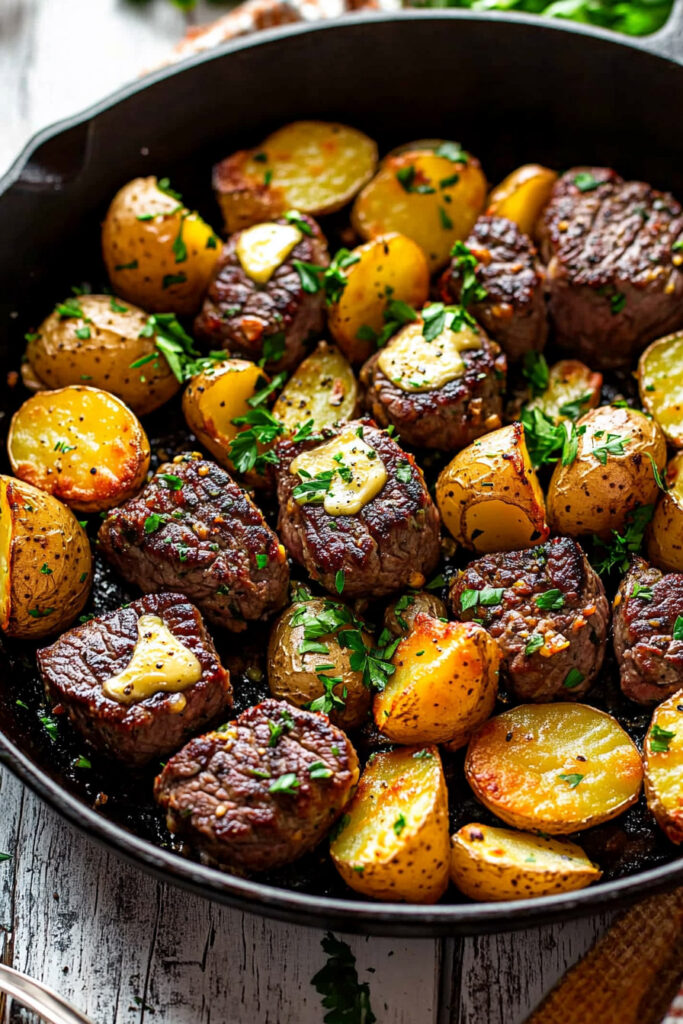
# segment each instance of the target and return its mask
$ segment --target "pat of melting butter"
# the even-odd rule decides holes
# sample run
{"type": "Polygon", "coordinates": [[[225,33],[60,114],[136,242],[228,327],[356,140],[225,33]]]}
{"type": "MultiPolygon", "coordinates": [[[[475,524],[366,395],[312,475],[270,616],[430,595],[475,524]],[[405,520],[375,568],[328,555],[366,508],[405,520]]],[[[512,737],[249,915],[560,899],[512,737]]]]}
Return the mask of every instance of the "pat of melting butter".
{"type": "Polygon", "coordinates": [[[157,615],[145,614],[138,619],[138,638],[130,662],[122,671],[106,680],[103,685],[103,695],[123,704],[131,704],[160,692],[178,693],[198,682],[202,674],[201,664],[195,655],[177,639],[157,615]]]}
{"type": "Polygon", "coordinates": [[[435,390],[463,374],[466,368],[460,352],[481,348],[481,337],[475,330],[466,326],[456,332],[446,328],[433,341],[427,341],[424,337],[421,323],[412,323],[407,325],[388,343],[379,356],[378,365],[384,375],[401,389],[413,393],[435,390]]]}
{"type": "MultiPolygon", "coordinates": [[[[387,469],[378,454],[356,433],[356,428],[348,428],[328,442],[298,456],[291,463],[290,472],[299,475],[303,483],[324,473],[332,473],[327,490],[317,492],[317,497],[324,493],[323,506],[329,515],[353,515],[374,498],[387,481],[387,469]]],[[[304,495],[301,500],[302,504],[310,502],[312,497],[304,495]]]]}
{"type": "Polygon", "coordinates": [[[255,283],[266,284],[274,272],[284,261],[303,237],[301,231],[293,225],[282,225],[268,222],[255,225],[242,231],[236,245],[236,253],[244,271],[255,283]]]}

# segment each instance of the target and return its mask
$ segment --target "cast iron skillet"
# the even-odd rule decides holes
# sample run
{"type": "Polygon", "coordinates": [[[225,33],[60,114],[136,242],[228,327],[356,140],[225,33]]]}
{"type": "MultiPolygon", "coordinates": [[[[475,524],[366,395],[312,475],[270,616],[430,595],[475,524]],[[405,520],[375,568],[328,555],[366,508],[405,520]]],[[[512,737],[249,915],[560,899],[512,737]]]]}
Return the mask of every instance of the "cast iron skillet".
{"type": "MultiPolygon", "coordinates": [[[[472,15],[459,11],[413,11],[394,16],[350,17],[333,24],[288,27],[226,45],[221,50],[145,78],[88,111],[38,134],[0,184],[0,348],[5,372],[19,366],[24,331],[40,322],[56,300],[81,278],[100,286],[104,279],[98,248],[98,223],[114,191],[129,178],[145,173],[169,174],[193,203],[206,196],[203,212],[213,223],[220,221],[208,195],[211,162],[242,146],[256,143],[269,130],[294,118],[315,117],[344,120],[370,133],[384,148],[414,138],[453,137],[479,156],[491,181],[527,160],[562,168],[578,163],[613,165],[625,176],[639,177],[683,197],[683,176],[677,116],[683,105],[683,66],[647,50],[683,54],[683,7],[678,7],[668,28],[646,41],[632,42],[600,31],[523,16],[472,15]]],[[[2,700],[0,704],[0,759],[68,820],[127,859],[162,878],[239,908],[300,923],[371,933],[420,936],[497,931],[584,913],[683,883],[683,863],[672,848],[654,866],[575,894],[494,905],[460,903],[423,907],[361,902],[330,880],[315,856],[279,876],[276,884],[230,877],[178,856],[149,804],[147,782],[120,783],[94,762],[91,773],[72,768],[80,743],[66,728],[54,744],[39,723],[41,699],[30,650],[15,643],[2,649],[2,700]],[[114,787],[118,797],[96,811],[92,808],[98,793],[114,787]]],[[[97,610],[126,599],[99,568],[97,610]]],[[[18,398],[2,379],[0,398],[4,426],[18,398]]]]}

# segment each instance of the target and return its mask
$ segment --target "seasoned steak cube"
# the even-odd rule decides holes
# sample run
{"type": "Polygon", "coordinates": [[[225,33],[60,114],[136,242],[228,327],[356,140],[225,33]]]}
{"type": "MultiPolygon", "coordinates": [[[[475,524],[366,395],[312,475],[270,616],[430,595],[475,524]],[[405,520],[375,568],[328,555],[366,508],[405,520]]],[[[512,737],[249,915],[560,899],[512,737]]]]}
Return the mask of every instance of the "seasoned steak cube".
{"type": "MultiPolygon", "coordinates": [[[[468,305],[468,309],[501,347],[511,362],[520,360],[527,352],[543,350],[546,341],[548,328],[545,294],[545,272],[537,257],[537,251],[530,238],[512,221],[499,216],[480,216],[464,244],[477,261],[475,273],[478,284],[486,291],[486,296],[468,305]]],[[[465,272],[463,261],[456,252],[441,281],[442,297],[446,303],[461,302],[465,272]]]]}
{"type": "Polygon", "coordinates": [[[242,713],[237,719],[207,735],[196,738],[170,759],[155,782],[155,798],[166,811],[168,830],[184,838],[199,852],[203,860],[236,873],[265,870],[293,861],[312,848],[323,838],[343,811],[359,778],[358,757],[349,739],[322,714],[302,710],[270,698],[242,713]]]}
{"type": "Polygon", "coordinates": [[[176,750],[183,742],[232,708],[232,690],[228,672],[223,668],[198,610],[178,593],[160,593],[142,597],[131,604],[77,626],[63,634],[55,643],[37,652],[38,664],[48,699],[65,710],[72,723],[93,746],[107,755],[137,766],[176,750]]]}
{"type": "Polygon", "coordinates": [[[610,613],[602,582],[589,564],[579,544],[571,538],[559,537],[531,549],[486,555],[471,562],[452,584],[449,596],[453,613],[458,620],[479,620],[498,642],[503,654],[501,675],[519,699],[539,702],[575,699],[583,695],[595,680],[603,662],[610,613]]]}
{"type": "Polygon", "coordinates": [[[625,695],[638,703],[647,704],[662,701],[683,687],[683,639],[675,639],[674,632],[680,632],[683,625],[683,573],[665,573],[649,564],[641,558],[634,558],[631,568],[621,582],[614,604],[613,630],[614,648],[620,671],[620,685],[625,695]],[[682,619],[678,630],[674,629],[678,619],[682,619]]]}
{"type": "Polygon", "coordinates": [[[125,579],[139,586],[143,591],[176,590],[194,601],[210,621],[234,631],[244,630],[247,621],[262,619],[281,608],[287,596],[289,573],[285,551],[258,508],[223,468],[195,453],[187,453],[161,466],[153,478],[137,496],[111,512],[98,531],[100,548],[125,579]]]}
{"type": "Polygon", "coordinates": [[[626,182],[611,169],[578,167],[567,172],[556,182],[540,225],[543,255],[547,263],[550,311],[558,344],[596,369],[628,366],[649,342],[683,325],[683,290],[682,255],[672,247],[683,240],[683,208],[670,194],[657,191],[644,182],[626,182]]]}

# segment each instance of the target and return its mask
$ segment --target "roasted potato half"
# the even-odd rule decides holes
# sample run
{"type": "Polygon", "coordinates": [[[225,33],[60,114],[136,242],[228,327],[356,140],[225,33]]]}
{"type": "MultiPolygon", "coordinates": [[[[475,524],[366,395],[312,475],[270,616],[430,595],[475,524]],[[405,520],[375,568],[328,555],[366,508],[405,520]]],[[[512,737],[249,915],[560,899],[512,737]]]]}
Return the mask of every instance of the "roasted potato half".
{"type": "Polygon", "coordinates": [[[254,224],[275,219],[290,208],[316,216],[334,212],[350,201],[374,173],[377,161],[377,148],[375,142],[361,132],[342,124],[317,121],[297,121],[279,129],[253,150],[237,152],[216,165],[213,172],[213,187],[224,217],[226,232],[230,234],[254,224]]]}
{"type": "Polygon", "coordinates": [[[451,860],[451,880],[461,892],[473,899],[483,901],[512,900],[536,897],[581,889],[598,880],[602,873],[577,844],[564,840],[556,840],[531,834],[474,823],[463,827],[452,837],[451,860]]]}
{"type": "Polygon", "coordinates": [[[382,692],[377,693],[373,702],[373,716],[379,732],[395,743],[442,743],[454,750],[464,745],[473,733],[493,712],[497,693],[500,649],[483,627],[473,622],[444,622],[421,613],[416,616],[413,628],[399,643],[391,660],[395,669],[382,692]]]}
{"type": "Polygon", "coordinates": [[[438,478],[436,492],[437,503],[445,525],[458,543],[465,547],[481,553],[524,548],[543,542],[549,535],[543,494],[528,453],[523,428],[520,423],[514,423],[487,434],[459,452],[443,470],[438,478]]]}
{"type": "Polygon", "coordinates": [[[556,172],[540,165],[528,164],[519,167],[512,172],[497,186],[490,192],[486,214],[503,217],[516,223],[523,232],[530,236],[534,234],[534,228],[544,208],[548,203],[553,186],[558,177],[556,172]]]}
{"type": "Polygon", "coordinates": [[[548,519],[555,533],[573,536],[595,534],[603,538],[610,538],[613,530],[621,531],[630,512],[637,507],[654,503],[659,491],[652,464],[662,473],[666,462],[666,444],[663,434],[655,422],[636,410],[624,407],[602,406],[581,417],[577,423],[577,446],[575,458],[565,466],[561,460],[557,463],[550,482],[547,499],[548,519]]]}
{"type": "Polygon", "coordinates": [[[304,360],[293,373],[280,394],[272,410],[274,416],[284,424],[287,433],[293,433],[301,426],[312,419],[315,433],[334,423],[352,419],[357,411],[358,401],[358,386],[349,362],[336,347],[321,340],[313,353],[304,360]]]}
{"type": "Polygon", "coordinates": [[[196,312],[200,306],[222,246],[212,228],[184,205],[178,194],[168,191],[168,181],[151,176],[133,180],[122,187],[111,202],[102,229],[102,252],[110,280],[116,294],[149,310],[189,314],[196,312]]]}
{"type": "Polygon", "coordinates": [[[434,148],[417,148],[391,155],[384,160],[376,176],[366,186],[357,198],[352,211],[352,223],[358,234],[367,240],[393,232],[398,232],[412,239],[422,248],[432,272],[444,266],[448,261],[454,241],[466,238],[484,206],[486,197],[486,179],[477,160],[452,143],[445,142],[434,148]]]}
{"type": "Polygon", "coordinates": [[[527,403],[527,408],[537,408],[557,423],[567,419],[575,420],[592,409],[598,407],[603,380],[602,374],[593,372],[583,363],[577,360],[561,360],[550,367],[548,374],[548,386],[544,392],[527,403]]]}
{"type": "Polygon", "coordinates": [[[449,872],[448,799],[440,756],[436,747],[415,747],[374,754],[362,775],[355,795],[331,842],[330,850],[333,862],[347,885],[364,895],[383,900],[428,903],[436,902],[447,888],[449,872]]]}
{"type": "Polygon", "coordinates": [[[23,481],[7,476],[0,476],[0,627],[8,636],[35,639],[69,628],[88,600],[92,579],[91,550],[86,534],[71,511],[55,498],[23,481]]]}
{"type": "Polygon", "coordinates": [[[667,465],[666,480],[669,490],[658,499],[647,534],[647,550],[649,559],[662,569],[679,572],[683,571],[683,453],[679,453],[667,465]]]}
{"type": "Polygon", "coordinates": [[[419,311],[429,297],[429,269],[424,253],[418,244],[405,235],[390,233],[373,239],[351,251],[354,262],[349,262],[342,272],[347,280],[338,300],[328,306],[328,324],[333,337],[348,359],[355,363],[362,363],[377,349],[377,343],[392,317],[396,302],[402,302],[419,311]]]}
{"type": "Polygon", "coordinates": [[[8,439],[8,455],[15,475],[60,499],[72,507],[84,512],[106,510],[132,496],[143,485],[150,461],[150,447],[145,431],[134,413],[118,398],[103,390],[85,386],[71,386],[52,391],[40,392],[25,401],[12,418],[8,439]]]}
{"type": "Polygon", "coordinates": [[[678,332],[655,341],[642,353],[638,366],[638,379],[640,398],[644,408],[652,415],[662,430],[668,442],[675,448],[683,448],[683,333],[678,332]]]}
{"type": "Polygon", "coordinates": [[[522,829],[564,834],[588,828],[616,817],[637,801],[643,778],[641,757],[632,740],[613,717],[588,705],[569,703],[520,705],[489,720],[470,741],[465,764],[466,777],[478,799],[492,812],[508,824],[522,829]]]}
{"type": "MultiPolygon", "coordinates": [[[[326,598],[310,598],[295,603],[284,611],[272,628],[268,648],[268,681],[272,695],[302,708],[327,711],[331,720],[342,728],[358,727],[367,717],[371,701],[370,690],[363,684],[363,672],[351,668],[352,649],[339,642],[345,631],[357,629],[351,611],[344,605],[326,598]],[[320,633],[327,623],[330,627],[329,632],[320,633]]],[[[372,636],[360,630],[362,641],[369,650],[373,647],[372,636]]]]}
{"type": "Polygon", "coordinates": [[[683,843],[683,690],[680,690],[662,703],[655,709],[644,745],[645,792],[648,805],[659,825],[670,841],[677,844],[683,843]]]}
{"type": "Polygon", "coordinates": [[[156,349],[155,337],[142,333],[147,327],[148,316],[142,309],[109,295],[87,294],[61,302],[29,339],[22,371],[25,383],[32,389],[55,389],[87,382],[89,386],[101,388],[119,396],[138,416],[150,413],[170,399],[178,390],[180,385],[163,355],[156,349]]]}
{"type": "Polygon", "coordinates": [[[396,637],[403,636],[411,631],[415,623],[417,615],[422,613],[435,619],[445,619],[447,615],[447,610],[443,601],[437,596],[427,591],[412,591],[404,594],[390,603],[385,610],[383,625],[396,637]]]}

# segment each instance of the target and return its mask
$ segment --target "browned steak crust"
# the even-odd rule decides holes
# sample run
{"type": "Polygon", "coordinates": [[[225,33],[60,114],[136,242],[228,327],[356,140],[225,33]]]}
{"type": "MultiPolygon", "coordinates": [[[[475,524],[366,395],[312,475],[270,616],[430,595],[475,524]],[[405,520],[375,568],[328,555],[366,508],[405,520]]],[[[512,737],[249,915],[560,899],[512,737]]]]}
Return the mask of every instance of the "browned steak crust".
{"type": "Polygon", "coordinates": [[[170,831],[186,838],[205,860],[236,872],[261,871],[293,861],[315,846],[337,820],[354,789],[359,775],[357,753],[344,733],[330,723],[326,715],[305,711],[272,698],[250,708],[220,730],[192,740],[168,762],[155,782],[155,798],[165,810],[170,831]],[[270,791],[278,779],[281,791],[270,791]]]}
{"type": "Polygon", "coordinates": [[[641,182],[626,182],[611,169],[576,167],[564,174],[556,183],[540,225],[543,256],[547,262],[550,310],[557,343],[594,368],[628,367],[647,343],[683,325],[683,274],[680,268],[681,256],[672,246],[683,238],[683,212],[679,203],[668,193],[662,193],[641,182]]]}
{"type": "Polygon", "coordinates": [[[147,592],[176,589],[194,601],[210,621],[232,630],[243,630],[247,621],[264,618],[278,610],[286,600],[289,574],[285,551],[258,508],[222,467],[195,454],[188,453],[160,466],[154,477],[137,496],[110,512],[99,531],[100,548],[125,578],[147,592]]]}
{"type": "MultiPolygon", "coordinates": [[[[294,261],[300,261],[326,267],[329,263],[327,244],[317,224],[312,218],[302,215],[301,220],[309,225],[312,235],[303,235],[302,239],[264,285],[256,283],[245,272],[237,255],[236,248],[241,232],[232,235],[224,247],[218,262],[201,311],[194,322],[197,336],[206,340],[214,349],[223,348],[234,354],[258,361],[266,354],[266,369],[290,369],[304,357],[306,341],[323,331],[325,294],[322,289],[312,295],[304,290],[294,261]]],[[[284,218],[275,223],[288,224],[284,218]]]]}
{"type": "Polygon", "coordinates": [[[72,628],[50,646],[37,651],[38,664],[49,701],[65,709],[72,723],[92,745],[107,755],[134,765],[140,765],[174,751],[192,735],[232,709],[232,691],[229,674],[221,665],[212,640],[197,609],[178,593],[162,593],[144,596],[127,606],[72,628]],[[203,670],[200,680],[181,693],[161,692],[129,705],[121,703],[103,694],[103,683],[129,666],[138,637],[138,618],[148,614],[158,616],[174,636],[196,656],[203,670]]]}
{"type": "Polygon", "coordinates": [[[453,615],[462,620],[478,619],[498,642],[503,653],[502,676],[521,700],[541,701],[576,699],[588,690],[602,666],[610,612],[602,583],[589,564],[579,544],[571,538],[559,537],[531,549],[486,555],[470,563],[451,585],[450,598],[453,615]],[[472,591],[481,592],[483,600],[473,601],[472,591]]]}
{"type": "MultiPolygon", "coordinates": [[[[287,439],[278,445],[277,490],[279,505],[278,529],[291,556],[305,567],[311,577],[333,594],[338,592],[338,573],[343,573],[343,597],[382,596],[407,587],[419,587],[435,568],[440,554],[440,521],[438,512],[426,488],[422,473],[415,461],[368,418],[350,423],[354,429],[362,428],[363,441],[376,451],[386,467],[387,481],[380,492],[356,514],[333,516],[327,513],[322,504],[297,504],[291,493],[300,480],[288,467],[297,455],[316,446],[321,440],[295,443],[287,439]]],[[[328,440],[349,428],[345,426],[324,430],[322,440],[328,440]]]]}
{"type": "Polygon", "coordinates": [[[628,572],[621,582],[614,604],[613,632],[614,648],[620,671],[621,689],[628,698],[643,704],[662,701],[683,687],[683,641],[673,637],[676,620],[683,615],[683,573],[665,573],[651,566],[641,558],[635,558],[628,572]]]}

